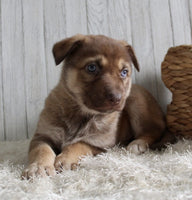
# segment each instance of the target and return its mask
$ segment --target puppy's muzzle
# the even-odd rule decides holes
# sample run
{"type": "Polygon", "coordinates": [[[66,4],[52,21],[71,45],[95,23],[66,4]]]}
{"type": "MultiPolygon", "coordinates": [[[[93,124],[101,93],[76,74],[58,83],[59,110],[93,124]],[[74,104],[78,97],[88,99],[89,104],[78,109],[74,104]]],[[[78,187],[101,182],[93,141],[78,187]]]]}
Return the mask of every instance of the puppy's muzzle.
{"type": "Polygon", "coordinates": [[[121,93],[115,92],[117,93],[114,93],[110,92],[112,93],[107,93],[106,97],[108,101],[108,103],[112,106],[118,105],[120,102],[122,97],[121,93]]]}

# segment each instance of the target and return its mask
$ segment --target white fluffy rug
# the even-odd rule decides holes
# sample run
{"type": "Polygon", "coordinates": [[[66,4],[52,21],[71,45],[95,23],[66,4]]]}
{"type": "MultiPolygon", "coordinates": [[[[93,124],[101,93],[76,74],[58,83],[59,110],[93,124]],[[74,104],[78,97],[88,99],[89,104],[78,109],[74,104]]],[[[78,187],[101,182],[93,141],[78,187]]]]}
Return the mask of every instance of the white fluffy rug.
{"type": "Polygon", "coordinates": [[[27,157],[27,150],[29,141],[21,141],[17,142],[0,142],[0,200],[18,200],[23,199],[53,200],[68,199],[73,200],[84,199],[88,200],[99,199],[119,199],[142,200],[150,199],[161,200],[172,199],[183,200],[192,199],[192,141],[182,141],[170,147],[163,152],[148,152],[143,155],[139,156],[132,155],[125,150],[116,147],[106,153],[93,158],[87,157],[81,161],[81,166],[75,171],[65,171],[61,174],[59,174],[52,178],[36,179],[32,182],[26,180],[22,181],[20,178],[21,171],[26,163],[27,157]]]}

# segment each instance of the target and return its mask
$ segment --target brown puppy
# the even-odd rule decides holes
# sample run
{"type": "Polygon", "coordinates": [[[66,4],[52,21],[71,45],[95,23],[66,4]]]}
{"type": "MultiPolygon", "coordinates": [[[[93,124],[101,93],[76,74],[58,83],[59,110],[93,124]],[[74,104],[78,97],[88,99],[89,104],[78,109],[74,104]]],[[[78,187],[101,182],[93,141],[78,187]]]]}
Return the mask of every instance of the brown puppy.
{"type": "Polygon", "coordinates": [[[125,42],[116,40],[100,35],[96,36],[90,35],[86,36],[82,35],[75,35],[74,37],[68,38],[54,45],[53,50],[55,61],[57,65],[64,61],[63,69],[59,83],[52,91],[46,100],[44,108],[40,116],[36,132],[30,144],[29,153],[29,166],[23,171],[23,176],[28,178],[39,175],[55,175],[55,168],[58,172],[63,169],[71,169],[79,160],[82,155],[95,155],[104,151],[104,148],[112,147],[116,144],[126,145],[128,150],[136,154],[140,154],[146,151],[153,144],[160,139],[165,129],[165,123],[163,114],[160,108],[154,99],[146,90],[139,86],[131,84],[131,64],[133,64],[139,72],[138,63],[134,53],[132,47],[125,42]]]}

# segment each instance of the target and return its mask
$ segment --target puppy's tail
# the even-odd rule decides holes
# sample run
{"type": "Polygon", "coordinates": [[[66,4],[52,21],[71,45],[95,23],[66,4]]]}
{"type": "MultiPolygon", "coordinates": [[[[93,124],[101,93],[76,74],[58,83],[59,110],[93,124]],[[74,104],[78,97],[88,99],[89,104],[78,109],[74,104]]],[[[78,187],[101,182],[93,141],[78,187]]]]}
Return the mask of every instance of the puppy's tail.
{"type": "Polygon", "coordinates": [[[166,148],[167,146],[167,145],[171,144],[175,144],[178,140],[178,138],[172,133],[167,130],[166,130],[163,135],[161,139],[160,140],[149,147],[153,150],[161,150],[166,148]]]}

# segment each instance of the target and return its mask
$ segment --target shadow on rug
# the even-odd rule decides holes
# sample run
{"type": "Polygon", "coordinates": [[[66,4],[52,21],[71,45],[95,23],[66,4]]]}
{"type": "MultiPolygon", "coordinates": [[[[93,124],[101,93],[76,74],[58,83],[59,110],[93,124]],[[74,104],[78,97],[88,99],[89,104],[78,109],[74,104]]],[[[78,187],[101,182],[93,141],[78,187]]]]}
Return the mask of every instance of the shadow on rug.
{"type": "Polygon", "coordinates": [[[121,149],[117,147],[110,149],[108,153],[102,154],[93,158],[91,157],[85,157],[81,162],[81,166],[75,171],[66,170],[52,178],[49,177],[42,179],[37,178],[32,182],[20,179],[21,172],[26,164],[27,162],[27,152],[29,141],[9,142],[0,142],[0,199],[5,200],[9,199],[13,200],[28,199],[49,200],[71,199],[73,200],[84,199],[89,200],[96,199],[128,199],[132,200],[149,199],[164,200],[179,199],[183,200],[192,199],[192,141],[185,140],[187,141],[181,141],[174,145],[170,146],[163,152],[154,152],[150,151],[140,156],[136,156],[131,154],[124,149],[121,149]]]}

